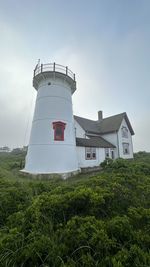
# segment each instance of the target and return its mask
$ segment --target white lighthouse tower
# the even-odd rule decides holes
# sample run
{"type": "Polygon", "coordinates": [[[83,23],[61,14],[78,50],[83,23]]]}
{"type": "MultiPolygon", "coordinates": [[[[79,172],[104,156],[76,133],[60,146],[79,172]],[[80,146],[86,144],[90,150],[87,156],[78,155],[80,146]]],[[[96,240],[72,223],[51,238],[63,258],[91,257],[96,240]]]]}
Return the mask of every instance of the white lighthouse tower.
{"type": "Polygon", "coordinates": [[[35,174],[60,174],[65,177],[65,175],[78,171],[78,165],[76,149],[74,124],[72,106],[72,95],[76,89],[75,73],[74,75],[67,67],[53,63],[48,64],[43,64],[36,66],[35,71],[34,69],[33,85],[37,92],[37,96],[31,132],[25,166],[24,172],[35,174]]]}

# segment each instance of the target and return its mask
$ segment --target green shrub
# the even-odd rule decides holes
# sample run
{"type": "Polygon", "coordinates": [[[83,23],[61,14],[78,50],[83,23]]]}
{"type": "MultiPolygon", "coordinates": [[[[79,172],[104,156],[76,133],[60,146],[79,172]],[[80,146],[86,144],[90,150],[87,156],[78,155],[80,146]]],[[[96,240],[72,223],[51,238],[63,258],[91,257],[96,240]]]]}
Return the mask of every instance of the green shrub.
{"type": "Polygon", "coordinates": [[[23,176],[19,171],[20,160],[24,160],[23,155],[0,155],[0,255],[0,267],[16,267],[20,266],[27,267],[49,267],[97,267],[125,267],[150,266],[150,255],[149,251],[150,243],[150,237],[149,233],[150,225],[150,155],[147,153],[139,153],[133,161],[120,159],[103,163],[103,171],[96,174],[81,174],[65,181],[60,179],[42,180],[31,180],[31,176],[23,176]]]}

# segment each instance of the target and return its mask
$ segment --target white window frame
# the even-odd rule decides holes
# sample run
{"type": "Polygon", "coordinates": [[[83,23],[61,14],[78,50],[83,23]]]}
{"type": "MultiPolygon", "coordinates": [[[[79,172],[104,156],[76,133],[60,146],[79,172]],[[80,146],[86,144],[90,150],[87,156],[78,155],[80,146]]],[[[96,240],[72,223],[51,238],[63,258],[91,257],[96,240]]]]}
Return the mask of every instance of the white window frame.
{"type": "Polygon", "coordinates": [[[123,154],[125,155],[129,155],[130,153],[130,148],[129,143],[122,143],[123,147],[123,154]]]}
{"type": "Polygon", "coordinates": [[[85,159],[88,160],[96,160],[96,147],[85,147],[85,159]]]}
{"type": "Polygon", "coordinates": [[[124,126],[121,128],[122,134],[123,139],[124,138],[128,138],[128,128],[124,126]]]}
{"type": "Polygon", "coordinates": [[[110,153],[108,152],[110,152],[109,149],[110,148],[105,148],[105,158],[109,158],[110,157],[110,153]]]}

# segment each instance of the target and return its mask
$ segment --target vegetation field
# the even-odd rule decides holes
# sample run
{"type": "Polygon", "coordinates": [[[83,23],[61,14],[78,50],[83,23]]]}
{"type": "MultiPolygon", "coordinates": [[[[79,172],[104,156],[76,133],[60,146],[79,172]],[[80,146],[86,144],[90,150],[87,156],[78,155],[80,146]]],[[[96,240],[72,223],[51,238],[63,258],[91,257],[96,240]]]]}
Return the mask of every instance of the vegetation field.
{"type": "Polygon", "coordinates": [[[25,154],[16,154],[10,153],[0,154],[0,267],[125,267],[150,267],[150,153],[140,152],[135,155],[134,160],[128,161],[120,159],[108,164],[103,163],[103,171],[91,174],[84,174],[65,180],[54,178],[50,180],[39,180],[33,179],[29,176],[24,176],[18,171],[22,166],[25,154]]]}

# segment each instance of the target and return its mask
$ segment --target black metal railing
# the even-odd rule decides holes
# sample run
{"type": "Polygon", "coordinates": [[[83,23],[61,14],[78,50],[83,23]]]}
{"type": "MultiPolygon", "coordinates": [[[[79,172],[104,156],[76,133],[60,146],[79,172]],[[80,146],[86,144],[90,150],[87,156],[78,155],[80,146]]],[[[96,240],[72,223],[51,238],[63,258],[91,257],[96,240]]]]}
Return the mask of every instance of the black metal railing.
{"type": "Polygon", "coordinates": [[[75,75],[66,65],[66,67],[62,65],[54,63],[46,63],[48,64],[44,64],[38,65],[36,66],[34,72],[34,77],[39,74],[43,72],[57,72],[62,73],[68,76],[74,80],[75,82],[75,75]]]}

